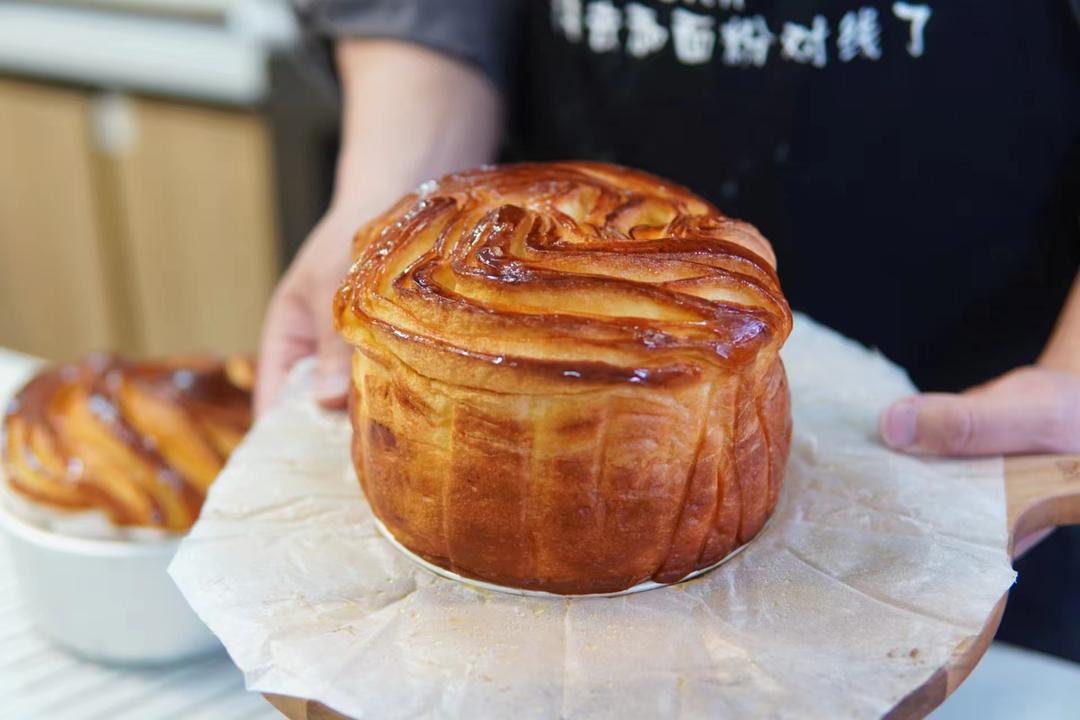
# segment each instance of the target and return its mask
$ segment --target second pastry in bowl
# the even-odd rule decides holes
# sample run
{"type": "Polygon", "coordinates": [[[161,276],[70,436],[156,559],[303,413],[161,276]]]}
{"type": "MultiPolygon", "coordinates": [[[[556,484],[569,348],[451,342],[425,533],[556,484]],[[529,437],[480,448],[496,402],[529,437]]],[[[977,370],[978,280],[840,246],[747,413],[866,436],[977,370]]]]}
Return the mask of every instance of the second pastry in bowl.
{"type": "Polygon", "coordinates": [[[5,531],[24,605],[40,631],[57,643],[87,658],[122,664],[165,664],[220,650],[220,644],[190,608],[166,572],[182,538],[200,512],[207,489],[251,423],[250,382],[253,373],[250,363],[238,357],[226,362],[203,356],[140,361],[95,354],[78,363],[49,368],[32,378],[15,396],[5,412],[0,487],[0,525],[5,531]]]}
{"type": "Polygon", "coordinates": [[[758,534],[777,502],[790,442],[789,397],[779,351],[791,328],[791,314],[780,290],[769,245],[751,225],[731,219],[684,188],[644,173],[597,163],[550,163],[485,168],[444,178],[407,197],[357,235],[358,260],[336,298],[335,313],[340,332],[354,345],[352,404],[354,464],[376,516],[405,548],[440,567],[497,585],[567,594],[615,593],[645,581],[673,582],[714,564],[758,534]]]}

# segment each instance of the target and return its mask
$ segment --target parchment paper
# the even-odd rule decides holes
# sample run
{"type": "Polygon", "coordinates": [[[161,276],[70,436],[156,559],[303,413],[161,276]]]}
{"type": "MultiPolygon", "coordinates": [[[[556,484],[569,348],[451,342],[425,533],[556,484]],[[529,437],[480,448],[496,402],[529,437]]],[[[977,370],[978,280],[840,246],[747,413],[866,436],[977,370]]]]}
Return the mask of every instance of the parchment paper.
{"type": "Polygon", "coordinates": [[[311,365],[298,368],[283,406],[260,421],[212,488],[201,517],[169,570],[194,608],[222,641],[254,690],[314,699],[356,718],[616,718],[879,717],[947,661],[956,644],[977,633],[1014,577],[1006,553],[1007,536],[1002,461],[925,461],[888,452],[876,438],[876,415],[889,401],[913,389],[905,374],[885,359],[800,316],[784,354],[792,387],[795,434],[790,465],[775,522],[748,549],[712,573],[680,585],[616,598],[566,599],[525,598],[474,589],[434,575],[403,557],[379,535],[357,483],[346,474],[349,431],[344,419],[317,410],[309,397],[311,365]]]}

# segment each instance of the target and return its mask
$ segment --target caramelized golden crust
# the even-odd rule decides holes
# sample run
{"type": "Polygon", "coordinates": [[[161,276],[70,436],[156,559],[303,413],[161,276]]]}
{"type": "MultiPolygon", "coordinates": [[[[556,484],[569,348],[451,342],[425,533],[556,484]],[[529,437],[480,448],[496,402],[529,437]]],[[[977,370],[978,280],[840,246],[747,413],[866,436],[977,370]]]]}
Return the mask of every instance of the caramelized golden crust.
{"type": "Polygon", "coordinates": [[[751,225],[731,219],[688,191],[651,175],[598,163],[547,163],[486,168],[447,177],[420,189],[360,231],[355,241],[359,258],[334,300],[338,330],[355,346],[352,407],[354,464],[375,513],[402,544],[440,566],[499,584],[564,593],[614,592],[650,578],[670,582],[716,562],[759,531],[777,501],[790,439],[788,393],[779,351],[791,328],[791,314],[779,288],[770,247],[751,225]]]}
{"type": "Polygon", "coordinates": [[[56,367],[37,375],[15,397],[4,415],[3,464],[5,479],[11,489],[35,503],[70,510],[102,509],[117,525],[155,527],[176,531],[186,530],[196,520],[208,487],[251,424],[251,362],[236,357],[223,364],[215,359],[194,357],[152,362],[127,361],[114,356],[94,355],[76,365],[56,367]]]}

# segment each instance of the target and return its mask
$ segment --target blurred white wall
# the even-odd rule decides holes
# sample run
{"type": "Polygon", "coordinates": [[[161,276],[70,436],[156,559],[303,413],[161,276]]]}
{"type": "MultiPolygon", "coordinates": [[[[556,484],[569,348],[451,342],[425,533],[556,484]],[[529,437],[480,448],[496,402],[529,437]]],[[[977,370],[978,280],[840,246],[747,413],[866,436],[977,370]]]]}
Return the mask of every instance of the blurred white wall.
{"type": "Polygon", "coordinates": [[[273,49],[293,42],[297,31],[294,18],[286,0],[70,0],[66,2],[6,2],[0,5],[0,72],[72,82],[109,89],[141,92],[246,106],[260,102],[268,91],[267,57],[273,49]]]}

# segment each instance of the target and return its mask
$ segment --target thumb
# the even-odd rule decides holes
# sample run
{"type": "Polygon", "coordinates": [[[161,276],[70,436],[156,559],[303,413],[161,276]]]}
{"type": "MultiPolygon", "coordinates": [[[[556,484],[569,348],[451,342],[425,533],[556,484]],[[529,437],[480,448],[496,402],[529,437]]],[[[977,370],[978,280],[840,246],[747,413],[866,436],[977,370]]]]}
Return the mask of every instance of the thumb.
{"type": "Polygon", "coordinates": [[[315,395],[319,404],[328,409],[343,409],[346,405],[347,394],[350,383],[352,348],[329,327],[329,332],[321,332],[317,349],[317,361],[315,395]]]}
{"type": "Polygon", "coordinates": [[[1010,392],[982,392],[972,394],[925,394],[902,399],[890,407],[881,415],[880,428],[884,441],[894,448],[915,453],[952,456],[970,456],[1038,452],[1060,452],[1066,449],[1062,446],[1065,439],[1076,435],[1078,428],[1069,428],[1070,419],[1061,410],[1062,405],[1060,397],[1036,394],[1026,395],[1010,392]]]}
{"type": "Polygon", "coordinates": [[[261,416],[276,403],[289,371],[300,358],[310,355],[316,348],[314,335],[310,329],[310,317],[303,305],[286,288],[285,292],[278,292],[271,302],[264,325],[256,371],[254,402],[256,416],[261,416]]]}

